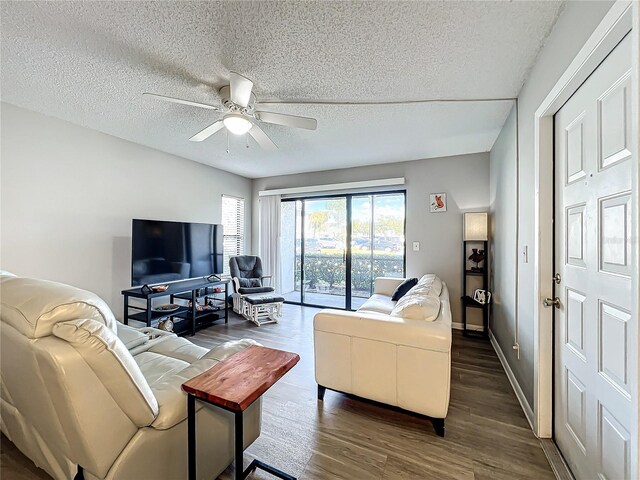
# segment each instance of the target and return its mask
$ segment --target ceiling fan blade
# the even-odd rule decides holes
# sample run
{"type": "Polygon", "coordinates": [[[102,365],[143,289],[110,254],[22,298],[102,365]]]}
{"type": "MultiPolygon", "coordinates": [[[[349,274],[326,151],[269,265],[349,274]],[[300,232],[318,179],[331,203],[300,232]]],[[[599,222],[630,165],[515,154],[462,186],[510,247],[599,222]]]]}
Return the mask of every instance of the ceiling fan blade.
{"type": "Polygon", "coordinates": [[[290,127],[307,129],[310,130],[316,130],[317,126],[317,120],[313,118],[303,117],[284,114],[262,111],[257,111],[256,114],[259,120],[269,123],[281,125],[290,127]]]}
{"type": "Polygon", "coordinates": [[[203,108],[218,111],[222,110],[220,107],[191,101],[162,95],[150,93],[143,93],[143,95],[159,99],[160,100],[181,104],[203,108]]]}
{"type": "Polygon", "coordinates": [[[206,139],[224,127],[222,120],[218,120],[201,131],[192,136],[189,140],[195,142],[200,142],[206,139]]]}
{"type": "Polygon", "coordinates": [[[245,77],[234,72],[230,72],[230,97],[232,102],[242,107],[247,107],[250,101],[253,82],[245,77]]]}
{"type": "Polygon", "coordinates": [[[279,148],[275,144],[267,135],[258,125],[254,123],[252,128],[248,132],[262,148],[268,151],[275,151],[279,148]]]}

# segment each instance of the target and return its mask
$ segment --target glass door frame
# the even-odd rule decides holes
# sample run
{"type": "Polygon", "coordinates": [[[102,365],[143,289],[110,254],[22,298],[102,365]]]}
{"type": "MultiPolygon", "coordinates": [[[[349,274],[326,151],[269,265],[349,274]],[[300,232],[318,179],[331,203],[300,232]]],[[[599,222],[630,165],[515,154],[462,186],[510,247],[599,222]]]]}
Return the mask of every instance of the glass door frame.
{"type": "MultiPolygon", "coordinates": [[[[301,197],[290,197],[281,199],[281,203],[301,201],[300,219],[301,217],[300,234],[300,302],[287,300],[283,303],[318,308],[332,308],[340,310],[354,311],[351,307],[352,299],[352,223],[352,198],[361,196],[372,195],[370,196],[381,195],[402,194],[404,206],[403,231],[403,275],[406,275],[407,240],[406,239],[407,197],[406,189],[401,190],[373,191],[367,191],[352,193],[321,195],[309,195],[301,197]],[[346,202],[346,224],[345,257],[345,308],[329,307],[305,302],[304,295],[304,270],[305,242],[306,238],[304,225],[305,211],[305,200],[320,200],[333,199],[335,198],[345,198],[346,202]]],[[[371,251],[373,252],[373,236],[372,239],[371,251]]]]}

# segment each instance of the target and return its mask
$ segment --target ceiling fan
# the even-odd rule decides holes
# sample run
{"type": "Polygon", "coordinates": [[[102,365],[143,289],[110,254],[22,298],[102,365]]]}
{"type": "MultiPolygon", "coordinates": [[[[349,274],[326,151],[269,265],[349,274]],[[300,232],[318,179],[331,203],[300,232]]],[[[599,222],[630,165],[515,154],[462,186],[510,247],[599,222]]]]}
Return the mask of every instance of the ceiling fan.
{"type": "Polygon", "coordinates": [[[196,142],[202,141],[224,128],[236,135],[241,135],[249,133],[262,148],[269,151],[277,150],[277,146],[258,125],[258,121],[291,127],[314,130],[318,127],[316,119],[265,111],[256,110],[256,97],[252,92],[253,82],[245,77],[234,72],[230,72],[230,85],[222,87],[219,91],[222,103],[222,107],[150,93],[143,94],[160,100],[202,108],[224,113],[223,117],[194,135],[188,140],[196,142]]]}

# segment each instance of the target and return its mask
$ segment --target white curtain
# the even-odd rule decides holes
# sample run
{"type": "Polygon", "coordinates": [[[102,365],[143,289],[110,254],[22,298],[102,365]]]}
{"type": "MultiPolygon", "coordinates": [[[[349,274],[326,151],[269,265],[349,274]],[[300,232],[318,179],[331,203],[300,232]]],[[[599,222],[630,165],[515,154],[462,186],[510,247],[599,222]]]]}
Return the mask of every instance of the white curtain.
{"type": "Polygon", "coordinates": [[[277,293],[281,292],[280,244],[281,204],[281,200],[280,195],[272,195],[260,197],[259,202],[259,254],[262,260],[264,273],[266,275],[272,275],[272,286],[274,286],[277,293]]]}

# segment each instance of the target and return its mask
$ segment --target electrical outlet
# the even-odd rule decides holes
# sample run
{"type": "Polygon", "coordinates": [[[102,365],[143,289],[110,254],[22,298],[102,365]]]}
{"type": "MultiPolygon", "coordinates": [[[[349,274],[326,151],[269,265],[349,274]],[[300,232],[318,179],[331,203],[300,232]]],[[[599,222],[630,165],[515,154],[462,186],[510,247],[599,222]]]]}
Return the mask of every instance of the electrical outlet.
{"type": "Polygon", "coordinates": [[[414,242],[413,243],[413,251],[417,252],[420,251],[420,242],[416,242],[418,241],[414,242]]]}

